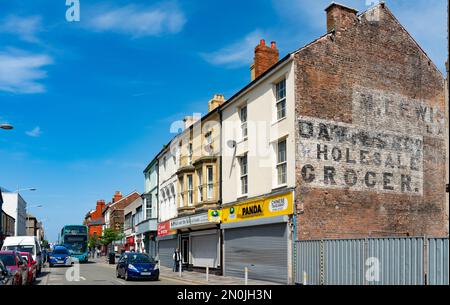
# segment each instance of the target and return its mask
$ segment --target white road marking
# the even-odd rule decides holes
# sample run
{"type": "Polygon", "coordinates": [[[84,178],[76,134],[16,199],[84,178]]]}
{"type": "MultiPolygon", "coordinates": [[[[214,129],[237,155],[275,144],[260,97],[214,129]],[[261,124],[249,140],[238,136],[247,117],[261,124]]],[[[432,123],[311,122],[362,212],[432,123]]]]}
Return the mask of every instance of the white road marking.
{"type": "Polygon", "coordinates": [[[80,279],[84,281],[86,280],[86,278],[82,276],[80,276],[80,279]]]}
{"type": "Polygon", "coordinates": [[[124,282],[117,280],[115,281],[123,285],[125,285],[125,282],[124,282]]]}

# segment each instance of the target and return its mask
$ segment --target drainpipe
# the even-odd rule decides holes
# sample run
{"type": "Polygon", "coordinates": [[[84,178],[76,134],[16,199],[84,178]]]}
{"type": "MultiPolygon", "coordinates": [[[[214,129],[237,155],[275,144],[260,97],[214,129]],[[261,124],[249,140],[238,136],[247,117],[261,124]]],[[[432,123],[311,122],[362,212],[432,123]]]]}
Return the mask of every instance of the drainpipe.
{"type": "MultiPolygon", "coordinates": [[[[218,200],[220,209],[222,206],[222,154],[223,156],[222,147],[222,113],[220,109],[220,105],[218,108],[220,124],[219,140],[220,144],[219,165],[219,200],[218,200]]],[[[223,231],[224,230],[220,229],[220,225],[219,223],[219,227],[220,249],[220,271],[223,276],[224,274],[224,241],[223,237],[224,237],[223,231]]]]}

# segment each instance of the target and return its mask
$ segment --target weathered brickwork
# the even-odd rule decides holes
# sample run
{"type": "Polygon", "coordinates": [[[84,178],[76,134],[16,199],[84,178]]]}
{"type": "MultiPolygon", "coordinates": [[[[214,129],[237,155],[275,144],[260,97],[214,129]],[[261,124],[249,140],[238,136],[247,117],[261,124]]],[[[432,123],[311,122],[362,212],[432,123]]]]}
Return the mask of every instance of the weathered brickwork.
{"type": "MultiPolygon", "coordinates": [[[[345,27],[336,26],[335,30],[295,53],[296,129],[296,173],[297,235],[299,239],[348,238],[375,236],[448,236],[448,228],[445,224],[445,133],[444,83],[443,76],[417,44],[398,22],[385,5],[381,4],[371,11],[353,19],[348,17],[349,11],[345,10],[345,27]]],[[[333,16],[340,16],[336,11],[333,7],[333,16]]]]}

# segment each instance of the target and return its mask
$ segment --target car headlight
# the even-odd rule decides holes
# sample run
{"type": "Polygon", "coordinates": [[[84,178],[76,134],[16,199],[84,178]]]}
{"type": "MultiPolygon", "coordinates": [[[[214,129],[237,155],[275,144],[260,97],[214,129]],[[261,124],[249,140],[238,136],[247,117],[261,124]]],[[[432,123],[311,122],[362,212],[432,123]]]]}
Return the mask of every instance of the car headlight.
{"type": "Polygon", "coordinates": [[[55,259],[56,258],[52,256],[48,257],[51,259],[55,259]]]}
{"type": "Polygon", "coordinates": [[[139,271],[134,265],[130,264],[128,265],[128,269],[132,270],[136,272],[140,272],[139,271]]]}
{"type": "Polygon", "coordinates": [[[159,268],[159,263],[157,263],[156,265],[155,263],[153,270],[158,270],[159,268]]]}

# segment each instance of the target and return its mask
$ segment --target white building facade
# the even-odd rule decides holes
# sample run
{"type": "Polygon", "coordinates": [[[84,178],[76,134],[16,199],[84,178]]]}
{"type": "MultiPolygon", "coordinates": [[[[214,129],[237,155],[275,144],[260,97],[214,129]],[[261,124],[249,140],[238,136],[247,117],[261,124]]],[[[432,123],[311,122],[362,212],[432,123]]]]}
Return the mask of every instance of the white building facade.
{"type": "Polygon", "coordinates": [[[174,251],[178,246],[178,237],[176,231],[174,233],[170,226],[170,220],[176,218],[178,214],[177,209],[177,172],[179,167],[180,157],[178,152],[179,142],[179,137],[175,136],[169,144],[165,146],[157,156],[158,168],[158,220],[158,258],[162,266],[172,267],[173,262],[172,255],[174,251]]]}
{"type": "Polygon", "coordinates": [[[2,191],[4,203],[2,207],[5,213],[9,215],[15,219],[15,236],[23,236],[27,235],[26,232],[26,210],[27,204],[20,194],[15,192],[10,192],[2,191]]]}
{"type": "Polygon", "coordinates": [[[128,251],[144,252],[145,246],[144,247],[143,237],[141,233],[137,233],[137,225],[142,221],[144,216],[143,205],[143,201],[141,197],[139,197],[124,208],[124,217],[125,219],[124,224],[125,246],[125,250],[128,251]]]}
{"type": "Polygon", "coordinates": [[[157,234],[158,210],[158,163],[156,157],[147,167],[144,171],[145,182],[144,183],[144,194],[142,195],[143,201],[143,219],[137,226],[137,235],[141,234],[143,239],[144,247],[145,252],[153,257],[157,257],[157,244],[156,240],[157,234]]]}

